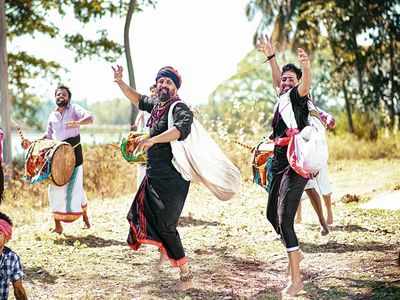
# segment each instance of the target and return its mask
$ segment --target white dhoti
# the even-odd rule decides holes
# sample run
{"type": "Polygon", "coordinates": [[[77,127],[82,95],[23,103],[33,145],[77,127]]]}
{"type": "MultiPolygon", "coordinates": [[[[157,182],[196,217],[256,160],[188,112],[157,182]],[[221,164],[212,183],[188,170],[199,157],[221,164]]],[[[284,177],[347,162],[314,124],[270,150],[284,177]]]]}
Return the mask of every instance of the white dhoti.
{"type": "Polygon", "coordinates": [[[73,173],[70,180],[66,185],[62,186],[56,186],[52,184],[49,185],[48,193],[50,205],[55,219],[60,221],[67,222],[72,222],[78,219],[83,213],[87,207],[87,202],[85,193],[83,187],[83,166],[81,165],[74,169],[73,173]]]}
{"type": "Polygon", "coordinates": [[[305,190],[309,189],[313,189],[313,188],[320,191],[320,192],[323,196],[328,195],[332,193],[332,189],[331,185],[329,181],[328,170],[328,166],[325,166],[320,170],[318,174],[314,179],[310,179],[307,183],[305,189],[305,190]]]}

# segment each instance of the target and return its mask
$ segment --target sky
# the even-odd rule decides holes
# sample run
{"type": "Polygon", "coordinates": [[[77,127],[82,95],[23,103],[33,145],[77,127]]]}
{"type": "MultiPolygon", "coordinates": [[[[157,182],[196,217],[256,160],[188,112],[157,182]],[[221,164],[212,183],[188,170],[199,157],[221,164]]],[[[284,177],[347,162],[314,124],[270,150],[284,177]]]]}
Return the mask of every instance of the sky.
{"type": "MultiPolygon", "coordinates": [[[[179,92],[182,99],[195,105],[207,102],[209,96],[217,85],[235,73],[238,62],[253,48],[252,39],[257,26],[257,20],[249,22],[245,15],[245,7],[248,0],[160,0],[156,8],[146,7],[143,12],[135,15],[131,28],[131,44],[136,82],[138,92],[145,94],[154,82],[157,71],[163,66],[168,65],[174,66],[182,75],[182,86],[179,92]]],[[[62,39],[50,39],[41,35],[34,38],[25,37],[11,42],[8,48],[14,50],[24,50],[40,57],[58,61],[70,71],[63,75],[62,82],[71,88],[74,100],[87,100],[88,102],[103,101],[124,96],[113,82],[111,64],[100,58],[87,59],[76,63],[72,52],[64,48],[62,39]]],[[[124,19],[108,18],[97,23],[93,23],[84,28],[70,16],[62,17],[52,13],[51,20],[61,28],[63,33],[82,31],[90,37],[99,29],[106,28],[110,38],[122,44],[123,36],[124,19]]],[[[47,79],[39,79],[32,82],[33,90],[40,98],[45,100],[53,98],[54,89],[58,82],[47,79]]],[[[125,57],[123,55],[115,62],[122,65],[126,71],[125,57]]],[[[128,82],[127,71],[124,78],[128,82]]]]}

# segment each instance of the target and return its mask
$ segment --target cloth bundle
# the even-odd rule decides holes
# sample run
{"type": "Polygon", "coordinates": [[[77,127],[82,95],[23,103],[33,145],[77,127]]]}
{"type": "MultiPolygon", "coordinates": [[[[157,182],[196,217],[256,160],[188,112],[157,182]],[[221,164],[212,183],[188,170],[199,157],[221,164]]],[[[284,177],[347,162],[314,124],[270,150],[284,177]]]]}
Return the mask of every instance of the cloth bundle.
{"type": "MultiPolygon", "coordinates": [[[[170,143],[172,148],[173,158],[172,163],[185,180],[202,183],[220,200],[229,200],[240,190],[241,182],[241,175],[239,169],[229,160],[216,143],[209,135],[208,133],[198,121],[194,118],[191,128],[191,132],[185,140],[181,141],[174,141],[170,143]]],[[[168,128],[173,127],[173,110],[176,104],[181,103],[181,101],[177,101],[172,104],[168,113],[168,128]]]]}

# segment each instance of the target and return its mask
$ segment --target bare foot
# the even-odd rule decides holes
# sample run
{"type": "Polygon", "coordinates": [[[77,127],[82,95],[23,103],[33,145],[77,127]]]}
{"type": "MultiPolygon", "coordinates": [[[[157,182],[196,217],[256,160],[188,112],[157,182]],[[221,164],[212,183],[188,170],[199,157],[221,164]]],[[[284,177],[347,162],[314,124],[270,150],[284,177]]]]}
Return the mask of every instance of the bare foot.
{"type": "Polygon", "coordinates": [[[58,234],[62,234],[63,230],[63,228],[61,227],[57,228],[56,226],[56,228],[52,228],[48,231],[53,232],[54,232],[58,234]]]}
{"type": "Polygon", "coordinates": [[[63,230],[63,228],[61,224],[61,221],[54,219],[55,224],[55,228],[50,230],[53,232],[55,232],[59,234],[62,234],[63,230]]]}
{"type": "Polygon", "coordinates": [[[282,296],[288,296],[292,297],[296,296],[299,292],[303,290],[304,286],[303,282],[301,281],[297,283],[290,283],[282,292],[282,296]]]}
{"type": "Polygon", "coordinates": [[[180,280],[177,284],[175,288],[175,289],[179,291],[184,291],[193,288],[193,274],[189,268],[188,267],[183,270],[183,273],[182,270],[182,266],[181,268],[180,276],[180,280]]]}
{"type": "Polygon", "coordinates": [[[177,284],[176,283],[175,290],[179,291],[183,291],[193,288],[194,284],[193,286],[193,279],[189,279],[191,280],[184,281],[180,280],[177,284]]]}
{"type": "Polygon", "coordinates": [[[90,229],[91,228],[91,224],[88,222],[84,222],[84,227],[83,225],[82,229],[90,229]]]}
{"type": "Polygon", "coordinates": [[[329,234],[329,229],[327,225],[328,224],[325,224],[321,226],[321,228],[320,232],[321,236],[325,236],[329,234]]]}

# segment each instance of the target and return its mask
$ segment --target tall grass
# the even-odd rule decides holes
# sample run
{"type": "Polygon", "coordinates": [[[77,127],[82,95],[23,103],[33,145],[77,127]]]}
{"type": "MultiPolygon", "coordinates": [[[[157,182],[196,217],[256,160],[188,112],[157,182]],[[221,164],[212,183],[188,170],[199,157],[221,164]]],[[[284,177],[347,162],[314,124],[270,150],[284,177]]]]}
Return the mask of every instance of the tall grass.
{"type": "MultiPolygon", "coordinates": [[[[111,198],[123,195],[133,195],[136,189],[136,166],[130,164],[123,160],[119,150],[110,146],[84,146],[84,187],[89,201],[94,198],[111,198]]],[[[391,134],[379,131],[378,139],[374,141],[368,141],[346,133],[337,134],[329,133],[328,140],[330,155],[330,164],[342,160],[353,160],[400,159],[400,134],[391,134]]],[[[263,126],[256,120],[246,125],[252,130],[240,130],[230,133],[223,121],[211,122],[204,119],[201,121],[209,131],[211,135],[231,160],[241,169],[244,181],[252,181],[251,161],[253,155],[250,150],[235,143],[235,141],[239,141],[253,147],[268,133],[267,126],[263,126]]],[[[2,210],[12,210],[14,216],[18,207],[18,214],[24,215],[20,220],[28,221],[32,217],[32,209],[48,207],[47,184],[43,183],[32,185],[23,180],[23,166],[22,162],[15,162],[12,179],[8,183],[5,194],[5,199],[2,205],[2,210]]]]}
{"type": "Polygon", "coordinates": [[[379,159],[400,159],[400,133],[383,134],[385,133],[378,134],[378,139],[373,141],[359,138],[355,136],[347,133],[338,135],[330,134],[328,136],[329,154],[331,160],[361,160],[370,159],[374,160],[379,159]]]}

